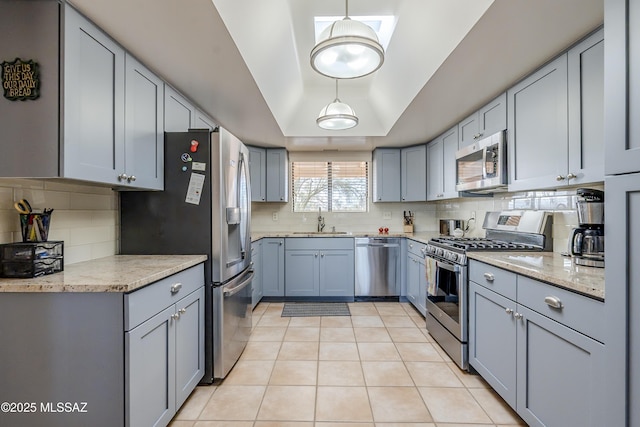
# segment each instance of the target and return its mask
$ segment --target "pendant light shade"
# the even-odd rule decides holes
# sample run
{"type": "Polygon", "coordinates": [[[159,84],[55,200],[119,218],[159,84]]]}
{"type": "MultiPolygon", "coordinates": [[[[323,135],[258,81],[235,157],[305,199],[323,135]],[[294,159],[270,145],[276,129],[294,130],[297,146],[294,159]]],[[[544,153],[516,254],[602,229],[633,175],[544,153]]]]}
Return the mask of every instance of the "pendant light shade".
{"type": "Polygon", "coordinates": [[[323,107],[316,121],[318,126],[323,129],[330,130],[345,130],[355,127],[358,123],[358,118],[354,110],[347,104],[341,102],[338,97],[337,80],[336,81],[336,97],[334,101],[323,107]]]}
{"type": "Polygon", "coordinates": [[[334,78],[347,79],[362,77],[372,73],[381,67],[384,60],[384,50],[380,43],[374,30],[367,25],[359,21],[350,19],[348,15],[348,0],[346,0],[346,15],[344,19],[334,22],[320,34],[319,41],[311,52],[311,65],[314,70],[323,75],[334,78]]]}

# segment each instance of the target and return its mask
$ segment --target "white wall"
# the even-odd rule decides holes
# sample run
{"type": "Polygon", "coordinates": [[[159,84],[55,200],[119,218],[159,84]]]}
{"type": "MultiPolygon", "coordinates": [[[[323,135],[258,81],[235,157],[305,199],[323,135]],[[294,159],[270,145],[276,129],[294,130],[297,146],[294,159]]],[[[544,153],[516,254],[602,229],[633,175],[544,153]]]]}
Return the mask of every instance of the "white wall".
{"type": "MultiPolygon", "coordinates": [[[[565,190],[499,194],[491,198],[464,198],[445,201],[422,203],[370,203],[368,213],[340,213],[322,212],[325,219],[325,231],[330,231],[335,225],[336,231],[367,232],[376,233],[379,227],[388,227],[391,233],[402,233],[403,219],[403,211],[410,210],[415,213],[414,232],[437,232],[439,228],[439,219],[461,219],[467,221],[475,211],[476,221],[470,224],[468,236],[477,237],[484,236],[482,222],[487,211],[497,211],[511,209],[541,209],[554,211],[554,225],[553,229],[554,251],[563,253],[567,248],[567,240],[573,227],[577,226],[577,215],[575,210],[576,188],[565,190]],[[391,213],[391,219],[384,219],[384,213],[391,213]]],[[[308,231],[316,231],[318,213],[292,213],[292,203],[252,203],[252,232],[308,231]],[[278,220],[273,219],[273,213],[277,214],[278,220]]],[[[595,185],[588,185],[584,187],[604,190],[602,183],[595,185]]]]}
{"type": "Polygon", "coordinates": [[[53,208],[48,240],[64,240],[64,263],[67,265],[83,261],[114,255],[118,252],[119,227],[118,202],[117,193],[109,188],[93,186],[53,180],[21,179],[0,179],[0,243],[22,242],[18,212],[13,207],[14,202],[23,198],[27,199],[35,210],[46,208],[53,208]]]}

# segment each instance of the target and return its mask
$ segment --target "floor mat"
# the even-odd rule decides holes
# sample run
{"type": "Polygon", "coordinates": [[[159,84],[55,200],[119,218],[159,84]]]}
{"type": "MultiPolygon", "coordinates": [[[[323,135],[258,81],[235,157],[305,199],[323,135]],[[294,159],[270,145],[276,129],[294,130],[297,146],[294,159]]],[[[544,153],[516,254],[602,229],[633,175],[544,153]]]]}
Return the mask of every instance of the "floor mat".
{"type": "Polygon", "coordinates": [[[302,317],[325,316],[351,316],[347,303],[338,302],[318,303],[301,302],[299,303],[285,303],[281,316],[282,317],[302,317]]]}

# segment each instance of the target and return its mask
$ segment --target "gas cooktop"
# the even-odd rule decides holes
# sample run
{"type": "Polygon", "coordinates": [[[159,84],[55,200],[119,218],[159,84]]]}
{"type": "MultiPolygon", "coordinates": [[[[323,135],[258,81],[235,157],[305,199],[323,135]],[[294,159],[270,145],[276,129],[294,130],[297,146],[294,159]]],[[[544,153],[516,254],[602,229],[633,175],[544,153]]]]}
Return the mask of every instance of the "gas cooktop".
{"type": "Polygon", "coordinates": [[[510,242],[495,240],[484,238],[466,238],[444,237],[432,238],[429,243],[442,247],[459,249],[463,251],[496,250],[542,250],[542,248],[531,244],[510,242]]]}

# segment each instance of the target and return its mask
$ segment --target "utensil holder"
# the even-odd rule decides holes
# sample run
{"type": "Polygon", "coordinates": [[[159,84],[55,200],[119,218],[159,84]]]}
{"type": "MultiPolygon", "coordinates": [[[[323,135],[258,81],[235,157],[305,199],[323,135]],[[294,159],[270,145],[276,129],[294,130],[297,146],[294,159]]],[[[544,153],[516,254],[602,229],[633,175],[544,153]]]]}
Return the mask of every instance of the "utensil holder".
{"type": "Polygon", "coordinates": [[[22,237],[22,242],[46,242],[48,237],[51,215],[50,213],[29,213],[27,214],[20,214],[20,218],[22,237]]]}

